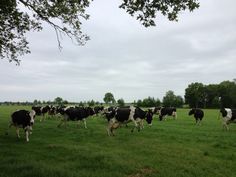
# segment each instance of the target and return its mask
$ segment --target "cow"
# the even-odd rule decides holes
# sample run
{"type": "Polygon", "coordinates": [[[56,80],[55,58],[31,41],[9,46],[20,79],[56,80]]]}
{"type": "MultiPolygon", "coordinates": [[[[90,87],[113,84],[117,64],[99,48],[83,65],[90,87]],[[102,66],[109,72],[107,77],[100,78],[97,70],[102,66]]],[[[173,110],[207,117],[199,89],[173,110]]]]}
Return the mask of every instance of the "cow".
{"type": "Polygon", "coordinates": [[[63,117],[61,121],[58,125],[59,128],[63,123],[64,123],[66,127],[66,123],[68,120],[77,121],[79,126],[79,122],[83,120],[84,124],[84,127],[87,128],[86,119],[86,118],[95,114],[93,109],[89,107],[74,107],[68,106],[70,107],[62,108],[59,110],[58,110],[59,112],[63,117]]]}
{"type": "Polygon", "coordinates": [[[96,115],[97,115],[103,111],[104,107],[102,106],[96,106],[93,108],[96,115]]]}
{"type": "Polygon", "coordinates": [[[49,112],[50,108],[50,106],[48,105],[41,107],[41,112],[42,116],[41,117],[40,122],[45,120],[45,115],[49,112]]]}
{"type": "Polygon", "coordinates": [[[114,136],[113,130],[117,128],[123,123],[133,122],[135,126],[134,127],[131,131],[132,133],[136,127],[139,132],[142,127],[143,129],[143,121],[145,118],[147,122],[150,126],[152,122],[152,118],[153,114],[151,110],[145,111],[138,107],[134,107],[132,106],[128,108],[117,108],[109,113],[110,117],[110,119],[108,123],[107,132],[109,136],[112,135],[114,136]]]}
{"type": "Polygon", "coordinates": [[[155,107],[151,108],[151,109],[153,113],[154,114],[155,114],[159,115],[160,113],[160,111],[162,107],[155,107]]]}
{"type": "Polygon", "coordinates": [[[112,119],[115,115],[115,114],[117,107],[109,106],[111,107],[107,107],[103,109],[103,111],[102,116],[103,114],[109,123],[110,119],[112,119]]]}
{"type": "Polygon", "coordinates": [[[176,108],[172,107],[164,107],[160,109],[159,114],[159,120],[162,121],[164,117],[165,118],[167,116],[173,116],[174,119],[178,118],[177,117],[177,112],[176,108]]]}
{"type": "MultiPolygon", "coordinates": [[[[16,133],[18,138],[20,138],[19,132],[19,128],[21,128],[21,127],[25,130],[26,140],[28,143],[29,141],[29,134],[31,134],[33,123],[34,125],[34,120],[35,114],[36,114],[34,110],[29,111],[27,110],[18,110],[14,112],[13,112],[11,116],[11,119],[8,130],[12,127],[10,126],[15,126],[16,128],[16,133]]],[[[8,134],[8,132],[5,133],[8,134]]]]}
{"type": "Polygon", "coordinates": [[[226,130],[230,130],[229,129],[228,125],[231,123],[236,123],[236,109],[224,108],[223,107],[220,111],[220,112],[222,116],[223,129],[224,127],[226,130]]]}
{"type": "Polygon", "coordinates": [[[40,116],[41,114],[41,106],[32,106],[32,110],[34,110],[37,116],[40,116]]]}
{"type": "Polygon", "coordinates": [[[204,116],[204,114],[203,110],[202,110],[198,108],[192,108],[189,112],[188,114],[189,116],[194,115],[195,121],[196,119],[196,126],[197,124],[200,125],[202,120],[204,116]]]}

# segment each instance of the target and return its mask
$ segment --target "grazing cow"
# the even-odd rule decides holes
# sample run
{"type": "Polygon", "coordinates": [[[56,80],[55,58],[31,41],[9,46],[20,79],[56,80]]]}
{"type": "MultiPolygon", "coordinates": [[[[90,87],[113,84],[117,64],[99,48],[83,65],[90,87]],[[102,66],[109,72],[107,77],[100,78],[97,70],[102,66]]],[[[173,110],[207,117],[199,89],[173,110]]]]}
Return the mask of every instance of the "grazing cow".
{"type": "Polygon", "coordinates": [[[45,120],[45,114],[49,112],[50,108],[50,107],[51,106],[47,105],[43,107],[41,107],[41,112],[42,116],[40,120],[40,122],[45,120]]]}
{"type": "Polygon", "coordinates": [[[192,108],[189,112],[189,116],[192,115],[194,115],[194,117],[196,121],[196,125],[201,123],[202,118],[203,120],[204,114],[203,110],[202,110],[198,108],[192,108]]]}
{"type": "Polygon", "coordinates": [[[154,114],[155,114],[159,115],[160,113],[160,111],[162,107],[155,107],[151,108],[151,109],[153,113],[154,114]]]}
{"type": "Polygon", "coordinates": [[[41,114],[41,106],[32,106],[32,110],[34,110],[37,116],[40,116],[41,114]]]}
{"type": "Polygon", "coordinates": [[[110,112],[109,115],[111,119],[109,121],[107,129],[107,132],[109,136],[112,134],[114,136],[113,130],[117,128],[123,123],[127,123],[131,121],[133,122],[135,126],[131,131],[133,132],[135,128],[137,128],[139,132],[140,130],[143,126],[143,121],[145,118],[149,125],[151,125],[152,119],[153,114],[151,110],[145,111],[144,111],[138,107],[134,107],[132,106],[128,108],[118,108],[110,112]]]}
{"type": "Polygon", "coordinates": [[[223,128],[226,128],[224,129],[229,130],[228,124],[229,125],[231,123],[236,123],[236,109],[224,108],[223,107],[220,111],[220,112],[222,115],[223,124],[223,128]]]}
{"type": "Polygon", "coordinates": [[[117,108],[112,106],[108,107],[107,107],[103,109],[103,111],[102,115],[104,115],[108,122],[111,121],[109,120],[115,116],[115,112],[117,108]]]}
{"type": "Polygon", "coordinates": [[[86,122],[86,118],[90,116],[94,115],[94,110],[92,108],[88,107],[67,107],[65,108],[61,108],[59,111],[62,116],[63,114],[63,117],[61,121],[58,126],[59,127],[64,123],[66,126],[66,122],[69,120],[76,121],[78,121],[78,125],[81,120],[83,120],[85,128],[87,128],[86,122]]]}
{"type": "Polygon", "coordinates": [[[96,106],[93,108],[96,115],[97,115],[101,112],[103,111],[104,107],[102,106],[96,106]]]}
{"type": "Polygon", "coordinates": [[[159,115],[159,120],[162,121],[164,117],[165,118],[167,116],[173,116],[174,119],[178,118],[177,117],[177,112],[176,108],[172,107],[164,107],[162,108],[161,108],[159,115]]]}
{"type": "MultiPolygon", "coordinates": [[[[34,110],[29,111],[25,110],[16,110],[11,116],[11,120],[9,125],[9,129],[11,126],[15,126],[16,128],[16,133],[18,138],[20,138],[19,132],[19,128],[21,127],[25,130],[26,140],[28,143],[29,139],[29,134],[31,133],[33,124],[34,124],[34,120],[35,114],[36,114],[34,110]]],[[[8,134],[8,132],[5,133],[8,134]]]]}

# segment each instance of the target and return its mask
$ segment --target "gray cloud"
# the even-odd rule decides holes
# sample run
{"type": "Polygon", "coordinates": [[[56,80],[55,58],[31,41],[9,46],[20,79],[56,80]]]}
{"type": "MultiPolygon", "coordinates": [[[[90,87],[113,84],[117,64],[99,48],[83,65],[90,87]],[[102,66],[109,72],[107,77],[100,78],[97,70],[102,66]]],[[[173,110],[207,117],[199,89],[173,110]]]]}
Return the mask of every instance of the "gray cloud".
{"type": "Polygon", "coordinates": [[[21,101],[38,99],[43,100],[53,100],[57,95],[71,101],[77,101],[93,99],[102,101],[104,94],[109,91],[113,93],[116,99],[123,98],[127,101],[131,101],[151,96],[162,98],[168,90],[172,90],[178,95],[184,95],[185,88],[192,82],[201,82],[205,84],[214,83],[218,83],[224,80],[231,80],[235,78],[236,52],[236,23],[235,25],[236,16],[234,8],[236,4],[235,0],[230,0],[226,3],[219,0],[201,1],[201,8],[192,13],[184,12],[180,15],[179,22],[170,22],[163,17],[157,18],[157,27],[145,28],[137,21],[122,10],[118,8],[119,3],[102,0],[104,1],[93,2],[87,12],[91,15],[91,19],[83,23],[83,28],[85,32],[91,36],[91,40],[83,47],[79,47],[75,45],[68,39],[64,36],[62,41],[63,49],[60,53],[58,49],[55,33],[48,25],[44,24],[44,31],[39,33],[35,32],[28,33],[28,37],[32,53],[23,57],[20,68],[3,60],[1,61],[0,70],[1,77],[0,82],[1,101],[9,100],[16,101],[21,101]]]}

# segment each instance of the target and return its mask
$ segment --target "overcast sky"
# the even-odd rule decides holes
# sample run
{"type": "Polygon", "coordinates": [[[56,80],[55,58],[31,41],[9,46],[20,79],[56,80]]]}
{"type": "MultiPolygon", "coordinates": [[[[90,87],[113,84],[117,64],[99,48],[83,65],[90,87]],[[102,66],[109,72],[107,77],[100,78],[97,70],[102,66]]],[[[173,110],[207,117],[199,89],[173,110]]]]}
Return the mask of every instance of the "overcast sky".
{"type": "Polygon", "coordinates": [[[83,24],[83,31],[92,38],[85,46],[81,47],[76,46],[68,39],[64,37],[62,41],[63,49],[60,53],[58,49],[55,31],[49,25],[44,25],[44,30],[41,32],[32,32],[27,35],[30,43],[31,54],[21,57],[21,65],[16,67],[14,63],[9,63],[5,60],[0,60],[0,101],[13,101],[54,100],[55,97],[59,96],[69,101],[83,101],[93,99],[97,101],[102,101],[106,92],[112,92],[116,99],[122,98],[127,102],[144,98],[150,96],[161,99],[168,90],[173,90],[176,95],[184,96],[185,90],[190,83],[195,82],[200,82],[204,84],[217,84],[225,80],[231,80],[236,77],[236,0],[230,0],[225,1],[219,0],[200,0],[200,8],[191,13],[186,11],[180,14],[178,22],[170,22],[163,16],[158,17],[156,27],[146,28],[141,25],[136,19],[131,17],[123,10],[118,8],[120,1],[102,0],[94,0],[88,10],[91,18],[83,24]]]}

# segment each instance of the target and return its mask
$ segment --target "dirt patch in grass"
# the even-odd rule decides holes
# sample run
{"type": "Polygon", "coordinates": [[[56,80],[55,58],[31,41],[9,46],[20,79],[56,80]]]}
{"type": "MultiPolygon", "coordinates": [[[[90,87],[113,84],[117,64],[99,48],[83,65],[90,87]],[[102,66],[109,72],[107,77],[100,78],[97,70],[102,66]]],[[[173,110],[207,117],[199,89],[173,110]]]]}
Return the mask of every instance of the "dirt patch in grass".
{"type": "Polygon", "coordinates": [[[139,169],[138,172],[136,172],[132,174],[128,175],[128,177],[144,177],[149,175],[155,172],[157,172],[150,168],[145,167],[147,168],[145,168],[139,169]]]}

